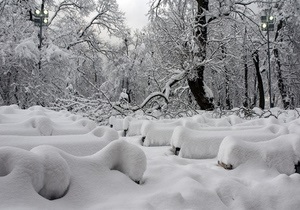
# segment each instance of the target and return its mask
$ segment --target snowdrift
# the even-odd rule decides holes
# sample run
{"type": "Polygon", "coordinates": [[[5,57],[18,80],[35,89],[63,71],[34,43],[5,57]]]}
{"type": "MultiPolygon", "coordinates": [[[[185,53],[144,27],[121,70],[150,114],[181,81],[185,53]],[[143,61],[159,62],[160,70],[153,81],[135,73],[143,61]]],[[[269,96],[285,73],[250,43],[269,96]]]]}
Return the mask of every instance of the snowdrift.
{"type": "Polygon", "coordinates": [[[237,127],[226,130],[221,129],[221,130],[216,129],[212,130],[194,130],[190,129],[180,126],[175,129],[172,136],[171,144],[174,152],[179,152],[179,157],[190,158],[196,158],[200,159],[213,158],[217,156],[219,149],[220,144],[226,136],[230,135],[243,138],[246,141],[256,142],[261,141],[266,141],[274,138],[281,135],[288,133],[288,129],[284,126],[278,125],[269,125],[261,128],[253,127],[252,129],[241,127],[237,127]]]}
{"type": "Polygon", "coordinates": [[[232,136],[227,136],[223,141],[220,146],[218,154],[218,160],[220,164],[229,169],[235,168],[249,161],[252,162],[264,162],[267,166],[271,168],[275,168],[279,173],[283,173],[289,175],[295,173],[295,165],[298,165],[300,158],[300,136],[295,134],[290,134],[288,135],[283,135],[274,139],[268,141],[262,142],[248,142],[244,141],[244,138],[240,138],[232,136]]]}
{"type": "MultiPolygon", "coordinates": [[[[89,165],[89,168],[96,171],[100,169],[103,171],[117,170],[124,174],[134,181],[136,182],[140,182],[146,169],[146,158],[144,153],[140,148],[121,140],[113,142],[97,153],[91,156],[81,157],[81,158],[67,154],[63,151],[51,146],[38,146],[29,151],[17,148],[9,147],[0,147],[0,183],[1,189],[8,189],[10,185],[10,180],[18,183],[27,180],[26,185],[31,185],[33,188],[24,188],[27,190],[22,192],[32,194],[37,197],[40,195],[49,200],[59,199],[67,194],[75,194],[79,189],[80,185],[76,184],[76,178],[78,175],[74,168],[75,164],[78,167],[84,167],[84,165],[89,165]]],[[[103,172],[98,174],[101,180],[101,174],[103,175],[103,172]]],[[[4,205],[2,204],[6,202],[1,202],[0,207],[4,205]]],[[[5,193],[10,193],[12,190],[5,193]]]]}
{"type": "Polygon", "coordinates": [[[188,118],[164,120],[152,120],[143,118],[127,117],[121,120],[112,128],[95,126],[86,118],[63,111],[55,112],[36,105],[24,111],[13,105],[0,108],[0,125],[2,134],[0,136],[0,209],[132,209],[170,209],[174,210],[191,209],[231,209],[235,210],[246,209],[297,209],[300,205],[300,175],[295,172],[294,166],[299,160],[299,132],[300,125],[295,112],[276,109],[279,118],[245,120],[233,115],[215,119],[216,113],[207,112],[188,118]],[[143,131],[148,135],[151,145],[162,145],[158,142],[170,143],[173,137],[181,148],[180,157],[171,152],[171,146],[144,147],[141,143],[142,125],[146,122],[152,125],[143,131]],[[195,159],[183,158],[181,156],[193,158],[208,156],[217,153],[218,158],[206,159],[195,159]],[[214,135],[218,138],[223,135],[224,139],[217,146],[214,135]],[[218,159],[220,164],[231,166],[233,170],[226,170],[217,163],[218,159]],[[165,132],[169,135],[164,137],[159,136],[160,132],[165,132]],[[128,136],[119,137],[125,130],[128,136]],[[157,132],[150,135],[151,128],[157,132]],[[207,137],[207,142],[199,140],[207,137]],[[191,139],[191,144],[183,145],[191,139]],[[177,125],[170,126],[176,122],[181,122],[177,125]]]}

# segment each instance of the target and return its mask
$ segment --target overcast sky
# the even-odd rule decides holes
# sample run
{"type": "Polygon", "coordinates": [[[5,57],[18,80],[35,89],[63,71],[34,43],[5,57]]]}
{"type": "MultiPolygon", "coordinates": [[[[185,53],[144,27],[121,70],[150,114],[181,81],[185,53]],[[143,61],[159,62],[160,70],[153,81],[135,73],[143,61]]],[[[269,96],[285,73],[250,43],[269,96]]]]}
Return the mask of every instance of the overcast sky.
{"type": "Polygon", "coordinates": [[[137,29],[141,29],[147,24],[148,20],[147,16],[146,15],[149,9],[148,0],[117,0],[119,7],[121,11],[125,12],[125,16],[127,20],[127,25],[133,29],[133,30],[137,29]]]}

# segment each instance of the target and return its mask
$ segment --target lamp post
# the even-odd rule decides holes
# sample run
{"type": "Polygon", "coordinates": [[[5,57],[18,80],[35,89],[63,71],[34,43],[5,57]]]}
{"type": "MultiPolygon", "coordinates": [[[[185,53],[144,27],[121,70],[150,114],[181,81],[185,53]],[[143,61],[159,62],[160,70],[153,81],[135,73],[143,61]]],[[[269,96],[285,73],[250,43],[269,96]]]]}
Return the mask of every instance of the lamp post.
{"type": "Polygon", "coordinates": [[[45,0],[42,0],[41,9],[36,9],[34,12],[33,18],[33,22],[34,22],[36,27],[37,25],[40,29],[39,36],[39,41],[40,41],[39,45],[39,49],[41,49],[42,45],[42,32],[43,26],[47,26],[48,24],[48,18],[49,14],[48,10],[45,10],[44,8],[44,4],[45,0]]]}
{"type": "Polygon", "coordinates": [[[265,15],[261,16],[261,27],[262,31],[266,31],[267,33],[267,37],[268,59],[269,79],[268,77],[269,88],[270,106],[270,108],[272,108],[274,104],[272,103],[272,99],[271,76],[271,72],[270,55],[270,38],[269,33],[270,31],[274,31],[274,16],[271,15],[271,9],[266,9],[265,11],[265,15]]]}
{"type": "MultiPolygon", "coordinates": [[[[34,22],[35,26],[38,26],[40,30],[38,35],[39,39],[39,45],[38,47],[40,51],[42,47],[42,43],[43,37],[42,39],[43,26],[47,26],[48,24],[48,18],[49,14],[48,10],[45,10],[44,7],[45,0],[42,0],[41,9],[35,9],[34,13],[35,14],[31,15],[30,21],[31,20],[34,22]]],[[[38,63],[38,66],[40,70],[41,68],[41,56],[38,63]]],[[[30,10],[30,14],[32,14],[31,11],[30,10]]]]}

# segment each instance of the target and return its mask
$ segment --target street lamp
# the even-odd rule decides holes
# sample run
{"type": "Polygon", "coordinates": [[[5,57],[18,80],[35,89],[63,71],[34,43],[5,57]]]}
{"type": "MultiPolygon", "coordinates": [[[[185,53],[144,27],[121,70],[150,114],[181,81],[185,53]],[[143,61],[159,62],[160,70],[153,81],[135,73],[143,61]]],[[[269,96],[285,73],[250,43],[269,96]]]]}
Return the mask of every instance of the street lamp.
{"type": "Polygon", "coordinates": [[[42,32],[43,26],[47,26],[48,24],[48,18],[49,14],[48,10],[45,10],[44,8],[44,4],[45,0],[42,0],[42,2],[41,9],[36,9],[34,12],[33,17],[33,21],[35,25],[36,26],[40,27],[39,38],[40,43],[39,44],[39,49],[41,49],[42,45],[42,32]]]}
{"type": "MultiPolygon", "coordinates": [[[[45,0],[42,0],[41,9],[35,9],[33,16],[31,12],[30,11],[31,16],[30,21],[31,19],[34,23],[36,27],[37,25],[40,29],[40,31],[38,35],[39,39],[39,45],[38,47],[41,51],[42,45],[42,39],[43,26],[48,26],[48,18],[49,14],[48,10],[45,10],[44,8],[44,4],[45,0]]],[[[41,56],[38,64],[39,68],[40,70],[41,68],[41,56]]]]}
{"type": "Polygon", "coordinates": [[[265,15],[261,16],[261,27],[262,31],[266,31],[267,33],[267,40],[268,56],[268,60],[269,76],[268,80],[269,86],[269,90],[270,104],[270,108],[272,108],[274,104],[272,102],[272,96],[271,79],[271,72],[270,55],[270,44],[269,33],[270,31],[274,31],[274,17],[271,13],[271,9],[266,9],[265,11],[265,15]]]}

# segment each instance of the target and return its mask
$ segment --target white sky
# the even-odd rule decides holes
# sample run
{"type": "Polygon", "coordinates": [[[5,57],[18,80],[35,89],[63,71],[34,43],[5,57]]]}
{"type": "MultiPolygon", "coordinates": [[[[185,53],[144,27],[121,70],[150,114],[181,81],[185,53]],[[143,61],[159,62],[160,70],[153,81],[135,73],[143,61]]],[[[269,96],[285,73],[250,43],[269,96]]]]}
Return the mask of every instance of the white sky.
{"type": "Polygon", "coordinates": [[[125,16],[127,20],[127,25],[133,29],[133,30],[137,29],[141,29],[147,24],[148,20],[147,16],[146,15],[149,9],[148,0],[117,0],[119,7],[121,11],[125,12],[125,16]]]}

